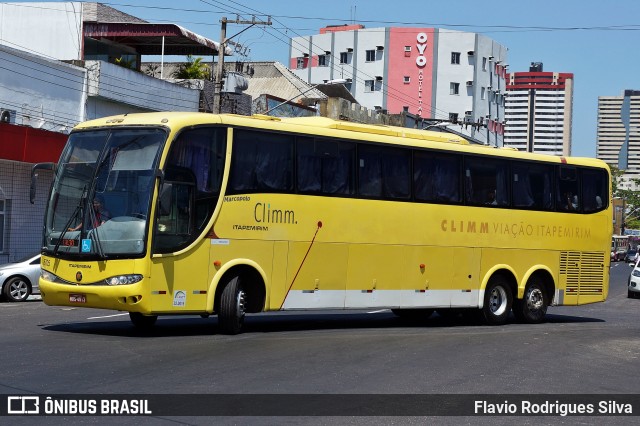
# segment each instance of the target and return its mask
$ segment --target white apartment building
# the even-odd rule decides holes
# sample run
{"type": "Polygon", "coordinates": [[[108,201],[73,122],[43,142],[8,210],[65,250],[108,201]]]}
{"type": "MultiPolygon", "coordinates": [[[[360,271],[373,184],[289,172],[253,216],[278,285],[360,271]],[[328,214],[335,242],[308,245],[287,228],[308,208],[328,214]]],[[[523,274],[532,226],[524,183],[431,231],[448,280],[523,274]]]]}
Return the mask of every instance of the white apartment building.
{"type": "Polygon", "coordinates": [[[482,34],[432,28],[386,27],[382,28],[365,28],[361,24],[323,27],[317,35],[291,38],[289,67],[300,78],[311,84],[317,84],[332,80],[346,80],[346,87],[362,106],[395,114],[405,111],[423,118],[459,123],[450,127],[490,145],[502,146],[504,129],[504,108],[507,48],[482,34]]]}
{"type": "Polygon", "coordinates": [[[506,122],[504,140],[504,144],[525,151],[561,156],[571,156],[572,107],[573,103],[573,73],[543,72],[543,63],[532,63],[529,72],[516,72],[508,74],[507,83],[507,95],[505,105],[505,116],[506,122]]]}
{"type": "Polygon", "coordinates": [[[634,90],[625,90],[621,96],[603,96],[598,98],[597,150],[596,157],[625,172],[620,183],[621,189],[639,190],[640,186],[635,183],[633,179],[640,179],[640,91],[634,90]]]}

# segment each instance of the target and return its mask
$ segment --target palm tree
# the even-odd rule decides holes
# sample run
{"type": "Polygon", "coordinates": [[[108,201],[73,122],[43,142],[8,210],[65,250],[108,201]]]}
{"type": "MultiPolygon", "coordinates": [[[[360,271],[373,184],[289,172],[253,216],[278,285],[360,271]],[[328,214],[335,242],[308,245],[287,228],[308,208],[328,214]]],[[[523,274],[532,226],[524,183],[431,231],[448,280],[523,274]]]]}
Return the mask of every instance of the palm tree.
{"type": "Polygon", "coordinates": [[[199,57],[195,58],[188,54],[186,62],[179,65],[178,69],[174,72],[172,76],[179,79],[208,79],[210,75],[210,67],[206,64],[202,63],[203,58],[199,57]]]}

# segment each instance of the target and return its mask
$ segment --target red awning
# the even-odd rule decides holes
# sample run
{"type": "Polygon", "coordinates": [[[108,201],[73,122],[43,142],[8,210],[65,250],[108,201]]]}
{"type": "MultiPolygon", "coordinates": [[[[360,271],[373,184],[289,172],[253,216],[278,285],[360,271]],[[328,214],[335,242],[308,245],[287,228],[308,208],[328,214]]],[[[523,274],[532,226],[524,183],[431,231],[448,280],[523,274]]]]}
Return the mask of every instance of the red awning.
{"type": "MultiPolygon", "coordinates": [[[[162,55],[162,48],[164,36],[164,55],[217,55],[220,44],[197,34],[175,24],[129,23],[105,23],[85,22],[83,32],[85,37],[97,39],[107,39],[134,48],[140,55],[162,55]]],[[[225,55],[230,55],[234,52],[227,46],[225,50],[225,55]]]]}

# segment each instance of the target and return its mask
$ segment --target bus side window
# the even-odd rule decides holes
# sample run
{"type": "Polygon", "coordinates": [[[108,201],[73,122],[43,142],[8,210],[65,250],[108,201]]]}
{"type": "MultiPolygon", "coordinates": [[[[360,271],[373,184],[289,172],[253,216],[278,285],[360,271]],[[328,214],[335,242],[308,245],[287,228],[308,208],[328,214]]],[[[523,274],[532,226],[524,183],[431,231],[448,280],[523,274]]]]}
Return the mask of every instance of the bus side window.
{"type": "Polygon", "coordinates": [[[234,153],[231,166],[230,183],[230,193],[281,192],[287,193],[293,191],[293,158],[294,137],[289,135],[272,133],[241,130],[236,130],[234,134],[234,153]]]}
{"type": "Polygon", "coordinates": [[[473,205],[488,205],[507,206],[509,203],[509,196],[506,179],[508,170],[506,162],[498,160],[476,157],[467,157],[465,160],[465,199],[468,204],[473,205]]]}
{"type": "Polygon", "coordinates": [[[602,210],[608,206],[608,174],[603,170],[582,169],[583,204],[584,212],[587,213],[594,212],[602,210]]]}
{"type": "Polygon", "coordinates": [[[301,137],[297,137],[297,168],[296,183],[299,192],[304,193],[339,194],[350,195],[354,193],[354,180],[353,164],[355,145],[351,143],[301,137]]]}
{"type": "Polygon", "coordinates": [[[358,148],[358,155],[359,177],[358,192],[360,196],[388,199],[409,199],[411,190],[410,179],[410,164],[411,155],[409,150],[394,148],[366,145],[362,144],[358,148]]]}
{"type": "Polygon", "coordinates": [[[573,167],[562,166],[558,168],[557,177],[557,194],[556,206],[558,211],[580,211],[580,201],[579,192],[580,188],[577,169],[573,167]]]}
{"type": "Polygon", "coordinates": [[[414,151],[413,178],[414,191],[416,200],[420,201],[460,203],[460,156],[442,154],[426,151],[414,151]]]}
{"type": "Polygon", "coordinates": [[[513,206],[517,208],[534,208],[540,210],[548,210],[552,208],[552,199],[551,184],[552,168],[547,165],[534,164],[522,162],[514,162],[512,166],[512,192],[513,206]]]}

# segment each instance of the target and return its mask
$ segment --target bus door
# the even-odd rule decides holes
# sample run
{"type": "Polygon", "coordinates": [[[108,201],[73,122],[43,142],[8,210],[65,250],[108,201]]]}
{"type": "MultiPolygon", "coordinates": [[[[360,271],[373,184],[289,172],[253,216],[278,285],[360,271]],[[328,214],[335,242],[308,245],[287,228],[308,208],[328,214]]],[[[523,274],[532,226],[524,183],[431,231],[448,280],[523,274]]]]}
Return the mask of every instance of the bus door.
{"type": "Polygon", "coordinates": [[[190,169],[173,167],[165,171],[165,179],[160,187],[154,234],[154,255],[152,259],[151,275],[154,288],[150,289],[154,310],[162,312],[179,310],[190,311],[205,311],[209,279],[209,260],[210,244],[208,239],[203,239],[193,248],[185,252],[180,252],[191,243],[195,232],[194,219],[195,176],[190,169]]]}

